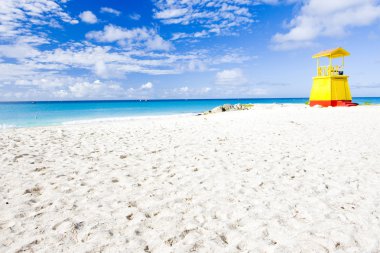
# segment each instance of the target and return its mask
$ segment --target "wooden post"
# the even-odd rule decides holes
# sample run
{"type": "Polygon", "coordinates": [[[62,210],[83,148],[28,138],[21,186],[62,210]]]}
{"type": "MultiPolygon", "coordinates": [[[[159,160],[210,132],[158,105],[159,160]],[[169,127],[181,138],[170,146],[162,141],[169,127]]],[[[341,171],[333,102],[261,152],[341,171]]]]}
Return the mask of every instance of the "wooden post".
{"type": "Polygon", "coordinates": [[[318,57],[317,59],[317,76],[321,75],[319,73],[319,68],[320,62],[318,57]]]}
{"type": "Polygon", "coordinates": [[[329,70],[328,76],[331,76],[332,68],[332,59],[330,54],[329,59],[329,65],[328,72],[329,70]]]}

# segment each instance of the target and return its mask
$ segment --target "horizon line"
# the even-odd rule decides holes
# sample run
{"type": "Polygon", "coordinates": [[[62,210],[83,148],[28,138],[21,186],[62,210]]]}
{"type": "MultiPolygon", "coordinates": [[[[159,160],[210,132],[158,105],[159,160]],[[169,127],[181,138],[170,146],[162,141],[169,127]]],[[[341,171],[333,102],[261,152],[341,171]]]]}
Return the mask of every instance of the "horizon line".
{"type": "MultiPolygon", "coordinates": [[[[10,100],[0,101],[0,103],[34,103],[63,102],[128,102],[126,101],[133,102],[137,102],[160,101],[189,101],[194,100],[192,101],[199,100],[255,100],[278,99],[309,99],[309,97],[268,97],[264,98],[179,98],[157,99],[104,99],[95,99],[73,100],[10,100]]],[[[353,97],[353,99],[356,98],[380,98],[380,96],[378,97],[364,96],[362,97],[353,97]]]]}

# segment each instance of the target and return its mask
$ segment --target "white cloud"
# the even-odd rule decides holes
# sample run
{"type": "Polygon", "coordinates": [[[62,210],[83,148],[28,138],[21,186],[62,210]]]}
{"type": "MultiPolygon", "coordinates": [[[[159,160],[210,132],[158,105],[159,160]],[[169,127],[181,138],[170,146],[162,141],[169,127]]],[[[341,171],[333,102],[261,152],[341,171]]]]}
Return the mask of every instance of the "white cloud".
{"type": "Polygon", "coordinates": [[[216,74],[216,78],[215,82],[217,85],[226,86],[237,86],[248,83],[247,82],[247,80],[244,75],[241,69],[237,68],[233,68],[235,69],[229,69],[221,71],[216,74]]]}
{"type": "Polygon", "coordinates": [[[230,51],[234,51],[231,49],[229,52],[216,58],[213,62],[216,64],[233,63],[240,63],[259,58],[256,56],[249,56],[245,54],[244,54],[238,50],[235,50],[237,52],[232,52],[230,51]]]}
{"type": "Polygon", "coordinates": [[[153,88],[153,84],[150,82],[148,82],[146,83],[142,85],[141,85],[140,89],[145,90],[149,90],[153,88]]]}
{"type": "Polygon", "coordinates": [[[0,73],[1,73],[0,77],[0,81],[7,82],[14,81],[23,77],[34,76],[38,74],[38,72],[34,67],[29,65],[29,64],[6,63],[0,63],[0,73]]]}
{"type": "Polygon", "coordinates": [[[64,99],[102,99],[124,98],[126,95],[126,90],[116,82],[103,82],[98,80],[92,81],[87,78],[63,76],[49,76],[41,72],[38,76],[31,76],[30,79],[17,79],[15,83],[11,84],[8,83],[3,86],[8,90],[7,94],[0,94],[0,99],[7,100],[17,99],[18,100],[28,100],[43,99],[47,100],[64,99]]]}
{"type": "Polygon", "coordinates": [[[144,28],[146,27],[141,28],[127,29],[120,27],[112,25],[108,25],[104,27],[103,31],[93,31],[86,34],[86,38],[95,40],[99,42],[117,42],[121,45],[127,47],[139,47],[143,46],[150,50],[160,50],[167,51],[173,48],[173,45],[169,41],[165,41],[155,30],[144,28]]]}
{"type": "Polygon", "coordinates": [[[136,73],[159,74],[165,74],[164,72],[176,73],[174,68],[177,61],[181,61],[183,59],[180,55],[175,57],[163,54],[154,54],[150,55],[148,52],[140,51],[125,51],[113,52],[110,47],[90,46],[81,47],[75,48],[72,47],[66,50],[58,49],[52,51],[44,52],[41,55],[34,59],[37,62],[45,64],[58,64],[61,66],[56,69],[70,69],[74,68],[87,69],[94,72],[98,76],[103,78],[116,77],[122,77],[122,74],[132,72],[136,73]],[[145,59],[140,59],[141,55],[145,57],[145,59]]]}
{"type": "Polygon", "coordinates": [[[176,98],[190,95],[191,91],[189,87],[187,86],[182,86],[184,87],[175,88],[166,90],[164,93],[163,97],[168,98],[176,98]]]}
{"type": "Polygon", "coordinates": [[[203,87],[202,89],[201,87],[200,93],[203,94],[207,93],[212,90],[211,89],[210,87],[203,87]]]}
{"type": "Polygon", "coordinates": [[[180,17],[184,15],[185,15],[188,10],[187,8],[183,8],[181,9],[166,9],[155,13],[155,17],[159,19],[170,19],[180,17]]]}
{"type": "MultiPolygon", "coordinates": [[[[215,95],[214,91],[211,95],[210,91],[214,89],[207,87],[194,87],[182,86],[182,87],[170,89],[165,89],[160,91],[159,96],[159,97],[164,98],[180,98],[189,97],[208,98],[212,97],[215,95]]],[[[224,95],[223,90],[221,93],[217,94],[217,95],[216,98],[219,94],[219,97],[224,95]]]]}
{"type": "MultiPolygon", "coordinates": [[[[122,79],[129,73],[138,73],[152,75],[156,75],[179,74],[187,72],[194,72],[211,71],[216,64],[221,64],[220,56],[212,56],[209,51],[205,50],[191,51],[185,54],[175,53],[175,54],[163,51],[158,52],[135,48],[120,49],[116,50],[110,46],[96,46],[89,43],[76,43],[61,44],[59,48],[51,50],[39,50],[26,44],[19,43],[0,46],[0,54],[5,59],[0,58],[0,84],[20,87],[24,87],[22,92],[26,94],[37,87],[41,90],[54,89],[49,93],[44,94],[41,98],[48,99],[56,92],[60,90],[65,90],[69,97],[73,96],[70,90],[61,88],[74,83],[91,83],[87,78],[100,78],[104,81],[122,79]],[[69,79],[73,71],[80,73],[79,79],[75,78],[69,79]],[[13,57],[15,62],[9,63],[5,61],[9,57],[13,57]],[[54,90],[59,86],[59,90],[54,90]]],[[[199,91],[191,90],[197,94],[203,94],[207,90],[199,91]]],[[[60,96],[63,96],[64,92],[59,92],[60,96]]],[[[184,92],[183,88],[177,92],[184,92]]],[[[238,54],[236,51],[231,54],[238,54]]]]}
{"type": "Polygon", "coordinates": [[[298,2],[302,2],[304,0],[259,0],[255,2],[258,4],[268,4],[272,5],[285,4],[290,4],[298,2]]]}
{"type": "Polygon", "coordinates": [[[121,12],[112,8],[106,7],[101,7],[100,12],[103,13],[108,13],[118,16],[122,13],[121,12]]]}
{"type": "Polygon", "coordinates": [[[180,93],[187,93],[189,91],[189,87],[185,86],[184,87],[180,87],[179,90],[180,93]]]}
{"type": "Polygon", "coordinates": [[[133,64],[120,66],[119,68],[120,70],[125,72],[126,73],[137,73],[153,75],[164,75],[175,74],[179,74],[182,72],[178,70],[169,65],[162,68],[154,67],[148,67],[143,65],[145,64],[140,64],[138,63],[134,65],[133,64]]]}
{"type": "Polygon", "coordinates": [[[192,33],[174,33],[172,36],[171,40],[176,40],[190,38],[200,38],[209,37],[209,33],[205,30],[203,30],[198,32],[192,33]]]}
{"type": "Polygon", "coordinates": [[[68,97],[69,93],[65,90],[58,90],[53,92],[54,97],[59,98],[64,98],[68,97]]]}
{"type": "Polygon", "coordinates": [[[115,42],[119,41],[130,40],[130,41],[135,40],[137,41],[145,39],[149,37],[147,29],[143,28],[137,28],[129,30],[124,28],[112,25],[108,25],[104,27],[103,31],[93,31],[86,34],[86,38],[91,39],[93,39],[100,42],[115,42]]]}
{"type": "Polygon", "coordinates": [[[380,83],[362,84],[364,83],[357,83],[353,85],[349,85],[354,89],[380,89],[380,83]]]}
{"type": "Polygon", "coordinates": [[[72,19],[55,0],[30,0],[26,1],[22,0],[1,0],[0,9],[0,39],[12,41],[16,38],[20,39],[24,37],[26,38],[30,37],[37,38],[42,35],[37,36],[34,30],[36,27],[45,26],[59,26],[59,22],[62,21],[68,23],[75,23],[75,19],[72,19]],[[48,17],[48,20],[45,18],[48,17]]]}
{"type": "Polygon", "coordinates": [[[30,45],[35,46],[46,44],[47,44],[50,42],[48,38],[46,38],[46,35],[40,36],[42,35],[38,36],[28,35],[30,36],[17,36],[16,41],[17,42],[12,41],[11,43],[22,44],[26,44],[30,45]]]}
{"type": "Polygon", "coordinates": [[[344,36],[350,27],[364,26],[369,25],[380,19],[380,6],[378,1],[374,0],[350,0],[342,1],[320,0],[309,0],[305,2],[300,11],[288,24],[289,30],[287,33],[278,33],[272,37],[273,49],[291,49],[313,45],[313,42],[319,37],[324,36],[329,37],[344,36]]]}
{"type": "Polygon", "coordinates": [[[197,59],[193,59],[195,60],[190,60],[187,67],[187,70],[192,72],[197,71],[202,72],[207,70],[207,64],[204,62],[197,59]]]}
{"type": "Polygon", "coordinates": [[[149,38],[146,42],[146,45],[148,49],[153,50],[159,50],[168,51],[173,48],[173,46],[170,42],[166,41],[161,37],[158,35],[153,35],[153,36],[149,38]]]}
{"type": "Polygon", "coordinates": [[[43,90],[48,90],[52,88],[55,88],[64,86],[67,80],[70,80],[67,78],[62,78],[38,77],[36,75],[34,79],[17,79],[14,84],[17,86],[33,86],[43,90]]]}
{"type": "Polygon", "coordinates": [[[185,54],[173,54],[165,52],[153,52],[145,50],[136,49],[130,50],[115,50],[109,46],[97,46],[86,43],[69,43],[63,44],[58,49],[41,51],[27,47],[15,47],[15,51],[8,51],[13,45],[8,45],[0,48],[0,55],[8,57],[13,56],[17,62],[13,63],[6,63],[0,56],[0,83],[7,83],[26,86],[41,83],[41,78],[48,79],[50,83],[68,83],[65,81],[63,82],[61,76],[72,76],[71,71],[77,71],[81,72],[83,76],[95,78],[110,79],[119,79],[124,78],[127,73],[139,73],[151,75],[157,75],[178,74],[190,71],[204,71],[208,70],[207,62],[212,62],[213,60],[206,51],[192,52],[185,54]]]}
{"type": "Polygon", "coordinates": [[[105,63],[103,63],[105,62],[100,60],[95,63],[94,70],[95,74],[100,77],[104,78],[108,78],[109,76],[109,72],[107,67],[105,63]]]}
{"type": "MultiPolygon", "coordinates": [[[[158,29],[140,28],[124,28],[116,26],[108,25],[101,30],[88,33],[87,38],[94,41],[74,41],[66,42],[54,40],[55,32],[52,28],[66,29],[66,25],[79,23],[65,12],[65,5],[63,1],[47,0],[0,0],[0,84],[2,91],[6,89],[8,95],[26,99],[77,98],[96,98],[121,97],[125,95],[143,95],[150,94],[149,90],[153,89],[153,84],[149,82],[134,89],[133,93],[114,82],[122,82],[119,80],[132,73],[139,73],[153,75],[179,74],[189,72],[213,71],[213,65],[225,63],[232,63],[234,60],[219,60],[220,56],[213,55],[210,50],[195,50],[190,48],[180,52],[171,52],[175,49],[172,43],[159,35],[158,29]],[[95,45],[95,41],[110,44],[95,45]],[[102,81],[94,82],[97,78],[102,81]],[[49,44],[46,48],[43,44],[49,44]]],[[[184,86],[176,89],[177,94],[202,94],[210,91],[210,87],[198,88],[184,86]]],[[[89,23],[99,22],[98,18],[89,10],[80,14],[81,19],[89,23]]],[[[209,28],[203,28],[199,31],[195,31],[190,35],[194,38],[207,37],[209,28]]],[[[109,9],[101,9],[100,11],[110,13],[109,9]]],[[[202,23],[201,28],[212,24],[202,23]]],[[[134,19],[138,20],[141,16],[137,15],[134,19]]]]}
{"type": "Polygon", "coordinates": [[[39,55],[40,52],[33,47],[27,44],[21,43],[15,43],[17,44],[0,45],[0,57],[5,57],[19,59],[36,56],[39,55]]]}
{"type": "Polygon", "coordinates": [[[85,98],[97,97],[101,95],[104,95],[105,92],[109,92],[109,90],[114,90],[114,89],[118,90],[120,88],[119,86],[113,87],[104,84],[98,80],[95,81],[91,83],[89,82],[81,82],[73,84],[68,87],[68,91],[72,94],[73,97],[80,98],[85,98]]]}
{"type": "Polygon", "coordinates": [[[94,24],[98,22],[97,17],[90,11],[85,11],[83,12],[79,15],[79,16],[83,22],[91,24],[94,24]]]}
{"type": "Polygon", "coordinates": [[[268,95],[268,90],[264,88],[254,88],[250,90],[249,91],[248,93],[252,95],[259,96],[263,96],[268,95]]]}
{"type": "MultiPolygon", "coordinates": [[[[216,1],[212,0],[195,0],[191,1],[187,0],[170,1],[166,0],[154,0],[155,8],[154,13],[154,17],[165,24],[175,24],[190,25],[195,24],[204,31],[217,35],[234,34],[236,29],[243,29],[249,27],[250,24],[254,22],[254,17],[250,11],[250,7],[255,6],[258,2],[250,0],[220,0],[216,1]]],[[[203,34],[199,34],[199,37],[207,37],[203,34]]]]}
{"type": "Polygon", "coordinates": [[[132,13],[134,14],[130,14],[129,17],[131,19],[136,21],[140,20],[141,17],[142,16],[136,13],[132,13]]]}

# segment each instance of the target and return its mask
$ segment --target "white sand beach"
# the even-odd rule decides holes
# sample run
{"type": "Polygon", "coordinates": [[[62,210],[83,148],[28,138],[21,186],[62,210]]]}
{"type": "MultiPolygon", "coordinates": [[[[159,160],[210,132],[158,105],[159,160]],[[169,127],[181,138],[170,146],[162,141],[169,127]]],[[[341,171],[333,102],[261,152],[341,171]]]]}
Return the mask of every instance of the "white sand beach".
{"type": "Polygon", "coordinates": [[[360,106],[348,108],[311,108],[304,105],[255,105],[253,110],[220,113],[201,116],[191,115],[127,120],[114,122],[4,130],[0,132],[0,252],[280,252],[361,252],[371,253],[380,252],[380,106],[360,106]]]}

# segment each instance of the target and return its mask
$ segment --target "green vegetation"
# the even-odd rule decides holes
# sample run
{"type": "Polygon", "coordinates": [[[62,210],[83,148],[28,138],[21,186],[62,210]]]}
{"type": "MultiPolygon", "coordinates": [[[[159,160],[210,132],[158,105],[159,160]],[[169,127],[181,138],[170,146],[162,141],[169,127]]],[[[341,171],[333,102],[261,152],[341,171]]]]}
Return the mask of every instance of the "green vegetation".
{"type": "Polygon", "coordinates": [[[253,107],[255,105],[253,104],[243,104],[241,105],[243,108],[247,108],[248,109],[253,107]]]}

